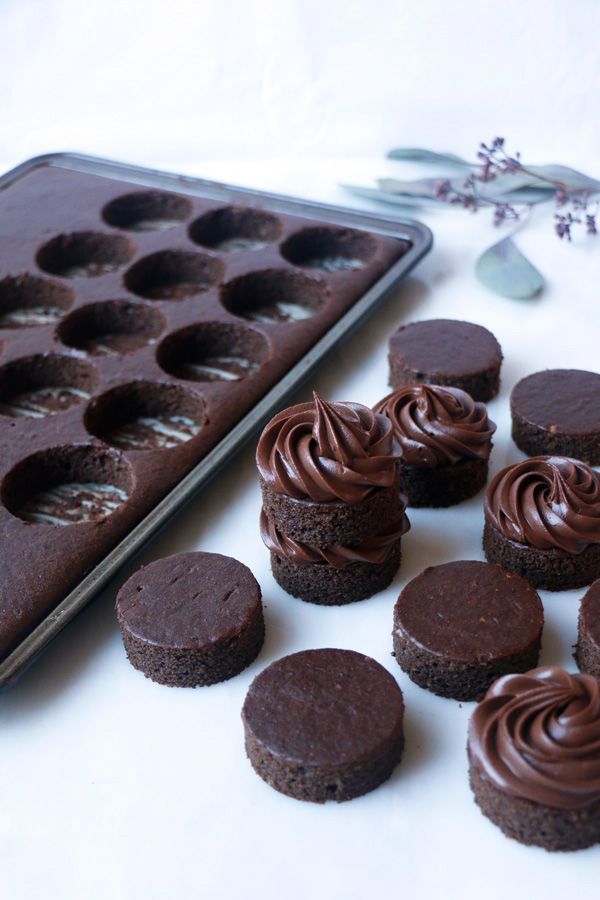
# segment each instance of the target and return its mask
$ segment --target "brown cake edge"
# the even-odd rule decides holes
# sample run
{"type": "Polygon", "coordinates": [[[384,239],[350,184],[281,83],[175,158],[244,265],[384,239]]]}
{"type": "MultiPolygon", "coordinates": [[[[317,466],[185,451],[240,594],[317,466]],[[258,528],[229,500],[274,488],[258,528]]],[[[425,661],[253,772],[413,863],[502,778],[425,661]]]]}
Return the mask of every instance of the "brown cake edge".
{"type": "Polygon", "coordinates": [[[404,747],[403,726],[399,725],[394,736],[382,751],[358,763],[329,768],[288,763],[270,752],[254,735],[248,725],[244,721],[246,753],[254,770],[268,785],[281,793],[299,800],[321,803],[331,800],[343,802],[368,793],[389,779],[401,759],[404,747]]]}
{"type": "Polygon", "coordinates": [[[589,545],[581,554],[565,554],[558,550],[542,550],[518,544],[504,537],[496,528],[486,521],[483,533],[483,547],[487,560],[497,564],[524,577],[533,587],[554,591],[567,590],[587,586],[600,577],[600,544],[589,545]]]}
{"type": "Polygon", "coordinates": [[[173,687],[190,687],[207,686],[230,679],[245,669],[256,659],[263,645],[265,634],[265,626],[262,605],[259,603],[250,621],[241,633],[228,640],[220,640],[207,647],[195,648],[174,648],[154,644],[136,636],[128,628],[120,613],[118,618],[127,657],[131,665],[151,680],[160,684],[173,687]]]}
{"type": "Polygon", "coordinates": [[[500,790],[481,774],[469,755],[469,782],[475,801],[482,813],[508,837],[526,845],[535,845],[552,852],[564,852],[584,849],[600,842],[600,801],[580,809],[568,810],[551,807],[523,798],[512,796],[500,790]]]}
{"type": "Polygon", "coordinates": [[[512,438],[517,447],[529,456],[546,455],[554,455],[565,456],[581,460],[589,465],[595,466],[600,465],[600,432],[583,434],[578,435],[558,432],[553,432],[538,426],[519,415],[518,411],[512,410],[512,438]]]}
{"type": "Polygon", "coordinates": [[[271,567],[273,575],[278,584],[288,593],[307,602],[322,605],[342,605],[366,599],[383,590],[390,584],[399,568],[401,560],[400,539],[391,548],[387,558],[380,564],[356,562],[342,568],[336,568],[326,563],[295,564],[271,551],[271,567]]]}
{"type": "Polygon", "coordinates": [[[402,364],[391,351],[389,355],[389,384],[394,390],[407,386],[419,383],[424,383],[443,386],[455,387],[465,391],[476,401],[486,402],[492,399],[498,394],[500,387],[500,364],[485,369],[468,375],[454,376],[445,376],[440,374],[423,372],[412,369],[402,364]]]}
{"type": "Polygon", "coordinates": [[[500,675],[528,671],[537,665],[541,648],[541,634],[518,653],[483,661],[478,661],[471,663],[448,660],[418,645],[395,627],[393,634],[394,655],[399,666],[415,684],[439,696],[460,701],[477,701],[483,699],[488,688],[500,675]]]}

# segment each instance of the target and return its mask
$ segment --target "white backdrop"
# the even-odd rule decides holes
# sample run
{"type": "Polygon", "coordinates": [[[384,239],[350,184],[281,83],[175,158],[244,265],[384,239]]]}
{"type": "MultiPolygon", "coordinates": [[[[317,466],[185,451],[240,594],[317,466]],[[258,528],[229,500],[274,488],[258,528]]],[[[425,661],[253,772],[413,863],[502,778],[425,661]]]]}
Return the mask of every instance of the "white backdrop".
{"type": "MultiPolygon", "coordinates": [[[[259,491],[250,446],[144,554],[143,561],[194,548],[229,553],[250,565],[264,590],[268,638],[259,659],[241,676],[209,689],[182,692],[152,684],[127,665],[115,620],[113,587],[71,625],[17,686],[0,698],[0,894],[8,900],[229,900],[237,896],[267,900],[349,900],[407,895],[416,900],[527,900],[536,889],[555,900],[597,891],[600,847],[575,855],[551,855],[507,841],[474,807],[466,782],[465,733],[471,706],[437,698],[411,684],[391,658],[391,611],[400,588],[426,565],[461,558],[481,558],[481,496],[448,511],[413,510],[400,573],[390,588],[369,601],[339,609],[320,608],[288,598],[274,583],[258,533],[259,491]],[[407,701],[407,753],[389,785],[351,803],[316,807],[280,796],[257,779],[244,757],[239,711],[250,680],[273,659],[308,646],[346,646],[372,654],[396,676],[407,701]]],[[[572,163],[600,177],[599,65],[600,4],[593,0],[476,2],[423,0],[232,2],[127,2],[0,0],[0,159],[3,169],[31,155],[58,149],[79,150],[344,204],[355,202],[336,185],[340,181],[366,182],[395,168],[380,158],[388,146],[426,144],[469,154],[480,140],[501,132],[531,160],[572,163]]],[[[489,408],[498,424],[491,471],[521,457],[511,441],[507,399],[514,382],[532,370],[557,365],[598,369],[599,244],[581,237],[570,247],[552,236],[550,212],[537,211],[519,243],[547,277],[547,290],[535,302],[506,301],[487,292],[473,277],[473,261],[495,234],[487,216],[448,211],[422,213],[437,239],[434,251],[401,289],[318,374],[312,384],[327,397],[374,403],[387,391],[386,341],[394,327],[412,318],[445,316],[475,320],[495,331],[505,351],[502,392],[489,408]]],[[[547,623],[542,660],[571,667],[580,591],[543,595],[547,623]]]]}
{"type": "Polygon", "coordinates": [[[582,164],[597,155],[600,143],[598,37],[600,30],[600,5],[594,0],[453,0],[227,0],[0,0],[0,157],[9,164],[50,149],[74,149],[141,162],[179,165],[207,158],[238,158],[352,156],[380,153],[396,143],[448,146],[464,152],[500,132],[530,157],[566,159],[582,164]]]}

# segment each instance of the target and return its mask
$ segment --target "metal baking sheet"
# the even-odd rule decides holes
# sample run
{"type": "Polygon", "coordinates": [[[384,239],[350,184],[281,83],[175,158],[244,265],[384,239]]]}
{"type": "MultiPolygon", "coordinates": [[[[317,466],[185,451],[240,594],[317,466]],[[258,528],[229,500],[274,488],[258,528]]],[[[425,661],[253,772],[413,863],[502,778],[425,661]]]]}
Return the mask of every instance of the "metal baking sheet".
{"type": "Polygon", "coordinates": [[[329,352],[360,327],[366,319],[394,290],[432,246],[432,234],[426,226],[413,220],[355,211],[346,208],[312,202],[144,168],[83,155],[62,153],[33,158],[0,177],[0,191],[35,169],[43,167],[56,167],[86,174],[101,176],[145,187],[158,188],[231,203],[258,204],[270,211],[319,219],[324,223],[354,228],[410,241],[411,247],[351,307],[186,476],[117,545],[0,664],[0,689],[5,689],[28,667],[53,639],[106,585],[131,558],[225,466],[240,449],[311,375],[329,352]]]}

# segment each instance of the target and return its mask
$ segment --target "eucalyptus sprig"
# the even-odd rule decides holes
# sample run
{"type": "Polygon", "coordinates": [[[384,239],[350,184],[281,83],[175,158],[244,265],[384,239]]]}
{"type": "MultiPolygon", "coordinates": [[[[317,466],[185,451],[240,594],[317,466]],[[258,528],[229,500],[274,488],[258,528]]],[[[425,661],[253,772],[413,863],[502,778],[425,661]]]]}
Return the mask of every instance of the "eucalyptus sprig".
{"type": "MultiPolygon", "coordinates": [[[[485,208],[491,209],[494,226],[517,224],[512,233],[523,227],[534,205],[554,202],[555,208],[553,221],[554,231],[560,239],[572,241],[574,232],[584,230],[590,237],[597,234],[599,201],[593,198],[600,193],[600,181],[564,165],[525,165],[519,153],[508,153],[504,138],[496,137],[488,144],[483,142],[479,145],[476,162],[470,162],[454,154],[438,152],[420,148],[396,148],[387,155],[392,159],[444,167],[448,171],[444,177],[407,180],[388,178],[378,180],[376,189],[347,186],[354,194],[403,206],[432,206],[449,205],[475,212],[485,208]]],[[[543,277],[518,248],[510,235],[486,249],[477,261],[476,274],[487,287],[501,295],[516,298],[528,298],[540,293],[544,283],[543,277]]]]}

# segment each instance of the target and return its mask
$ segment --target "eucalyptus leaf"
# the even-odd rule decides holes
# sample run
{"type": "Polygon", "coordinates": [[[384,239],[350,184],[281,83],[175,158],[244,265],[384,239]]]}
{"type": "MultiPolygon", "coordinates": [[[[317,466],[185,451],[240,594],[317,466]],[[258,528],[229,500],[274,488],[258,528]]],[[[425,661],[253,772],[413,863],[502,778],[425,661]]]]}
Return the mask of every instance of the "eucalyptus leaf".
{"type": "Polygon", "coordinates": [[[491,290],[502,296],[517,299],[527,299],[536,296],[542,289],[544,285],[544,280],[541,274],[531,263],[517,247],[511,237],[507,237],[487,249],[478,259],[475,267],[476,275],[483,284],[491,290]]]}
{"type": "Polygon", "coordinates": [[[570,191],[596,193],[600,192],[600,181],[569,167],[553,164],[548,165],[535,165],[527,166],[527,170],[539,176],[563,184],[566,190],[570,191]]]}
{"type": "Polygon", "coordinates": [[[480,196],[492,199],[503,199],[506,194],[523,189],[539,185],[539,181],[532,175],[526,173],[516,172],[514,173],[499,173],[492,180],[483,182],[476,180],[476,191],[480,196]]]}
{"type": "Polygon", "coordinates": [[[391,159],[408,161],[421,162],[431,164],[443,164],[464,167],[470,167],[473,165],[466,160],[452,153],[442,153],[429,150],[422,148],[396,148],[388,152],[387,157],[391,159]]]}
{"type": "Polygon", "coordinates": [[[439,178],[426,178],[411,180],[401,180],[390,178],[381,178],[376,180],[378,187],[383,191],[387,193],[400,194],[405,194],[416,196],[427,197],[431,199],[437,199],[437,191],[442,180],[439,178]]]}
{"type": "Polygon", "coordinates": [[[528,204],[536,205],[542,203],[546,203],[553,200],[555,192],[553,188],[540,186],[541,187],[525,187],[515,191],[508,192],[495,199],[514,204],[528,204]]]}
{"type": "Polygon", "coordinates": [[[379,189],[346,184],[340,186],[355,196],[361,197],[398,206],[419,207],[432,207],[449,206],[444,201],[429,197],[417,195],[394,193],[386,192],[379,189]]]}

